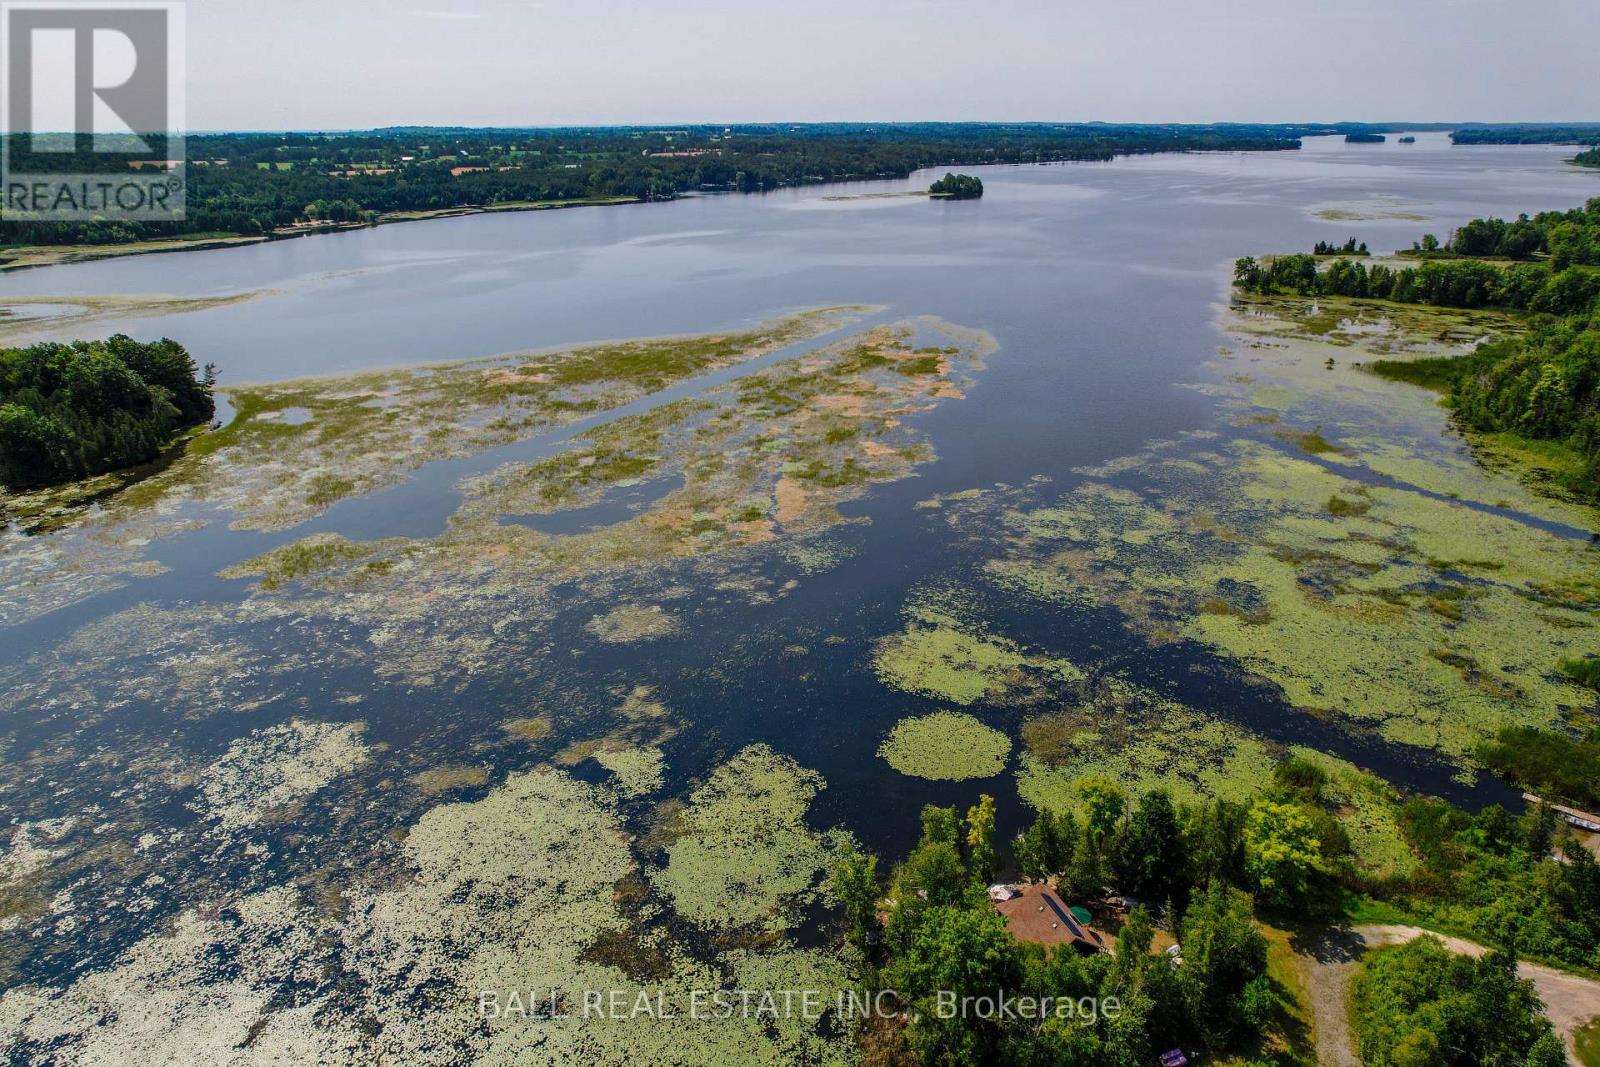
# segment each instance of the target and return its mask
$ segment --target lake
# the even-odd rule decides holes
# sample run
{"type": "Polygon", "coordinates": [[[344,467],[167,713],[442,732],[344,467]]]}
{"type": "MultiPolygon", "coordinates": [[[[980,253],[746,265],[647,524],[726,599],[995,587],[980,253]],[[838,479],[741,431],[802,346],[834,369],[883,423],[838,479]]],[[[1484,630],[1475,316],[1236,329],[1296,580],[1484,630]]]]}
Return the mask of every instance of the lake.
{"type": "MultiPolygon", "coordinates": [[[[1121,677],[1273,746],[1304,745],[1346,758],[1393,782],[1476,804],[1513,796],[1422,744],[1297,707],[1272,685],[1247,684],[1236,660],[1199,641],[1157,639],[1127,621],[1115,598],[1051,605],[968,588],[1010,536],[998,526],[972,537],[938,498],[979,489],[997,494],[996,515],[1037,505],[1005,496],[1035,483],[1067,495],[1096,468],[1178,438],[1197,451],[1226,452],[1216,438],[1273,439],[1232,419],[1214,388],[1218,351],[1236,344],[1220,321],[1234,258],[1356,237],[1382,252],[1480,216],[1573,207],[1600,193],[1600,174],[1564,165],[1564,147],[1451,147],[1445,134],[1421,133],[1416,144],[1353,145],[1312,137],[1301,152],[1151,156],[1104,163],[978,169],[986,196],[970,203],[850,196],[926,188],[930,173],[896,182],[691,197],[673,203],[468,216],[214,251],[132,257],[0,275],[0,299],[50,301],[32,336],[172,336],[233,385],[562,347],[591,341],[737,330],[811,308],[870,304],[869,324],[936,318],[990,335],[997,346],[964,394],[910,420],[938,455],[907,478],[870,486],[826,535],[826,566],[750,554],[733,572],[696,561],[556,586],[513,610],[503,589],[481,602],[494,623],[491,665],[456,677],[451,668],[481,653],[461,621],[407,608],[385,626],[338,608],[334,593],[306,604],[262,594],[219,571],[311,533],[428,540],[446,530],[463,498],[462,480],[562,452],[583,426],[424,466],[399,485],[349,497],[289,530],[230,529],[226,507],[189,501],[170,516],[193,523],[138,547],[147,566],[106,577],[89,546],[72,550],[85,593],[0,629],[6,762],[0,810],[35,827],[37,891],[58,902],[52,917],[0,929],[7,981],[62,982],[84,962],[103,967],[189,907],[208,900],[390,863],[387,837],[445,801],[478,798],[594,731],[598,703],[653,700],[672,712],[662,780],[620,806],[629,832],[648,837],[659,801],[684,795],[748,745],[761,744],[822,776],[806,825],[846,828],[869,848],[896,857],[913,841],[923,803],[970,805],[980,790],[996,795],[1002,839],[1029,818],[1011,774],[949,782],[896,773],[876,751],[897,720],[950,706],[950,700],[887,685],[874,659],[929,597],[955,598],[1008,648],[1063,656],[1096,678],[1121,677]],[[290,722],[359,723],[362,751],[286,818],[217,823],[207,775],[243,738],[290,722]],[[596,641],[594,623],[606,604],[664,603],[683,624],[643,644],[596,641]],[[136,294],[201,300],[247,293],[253,298],[175,314],[106,312],[62,328],[53,321],[76,300],[136,294]],[[561,706],[586,707],[539,749],[501,743],[502,722],[561,706]],[[439,670],[398,676],[368,653],[393,641],[438,655],[439,670]],[[437,792],[404,785],[432,767],[477,769],[437,792]]],[[[502,520],[560,535],[623,521],[682,484],[661,476],[564,515],[502,520]]],[[[1039,708],[1032,702],[978,699],[966,708],[1012,739],[1039,708]]],[[[20,574],[62,534],[12,532],[2,544],[20,574]]],[[[568,774],[591,785],[611,781],[611,771],[575,752],[568,774]]],[[[1581,539],[1587,530],[1528,509],[1551,540],[1581,539]]],[[[822,937],[810,914],[791,933],[802,946],[822,937]]],[[[685,397],[734,380],[738,372],[689,383],[685,397]]],[[[1423,403],[1406,425],[1440,436],[1423,403]]],[[[329,754],[351,738],[316,735],[329,754]]]]}

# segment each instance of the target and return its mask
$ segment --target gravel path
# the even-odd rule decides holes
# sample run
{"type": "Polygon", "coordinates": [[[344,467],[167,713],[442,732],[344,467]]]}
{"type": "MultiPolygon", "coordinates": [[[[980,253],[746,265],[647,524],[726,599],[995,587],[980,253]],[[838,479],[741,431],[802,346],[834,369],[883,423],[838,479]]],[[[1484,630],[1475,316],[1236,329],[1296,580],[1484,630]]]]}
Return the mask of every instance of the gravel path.
{"type": "MultiPolygon", "coordinates": [[[[1359,1067],[1360,1060],[1355,1049],[1348,1018],[1349,983],[1356,965],[1369,948],[1404,943],[1431,932],[1405,925],[1365,925],[1327,931],[1310,942],[1293,943],[1305,963],[1307,991],[1313,1018],[1319,1067],[1359,1067]]],[[[1573,1050],[1573,1031],[1600,1014],[1600,980],[1583,978],[1545,966],[1524,962],[1519,964],[1519,974],[1534,983],[1555,1029],[1567,1045],[1569,1063],[1579,1065],[1573,1050]]],[[[1451,951],[1477,957],[1489,951],[1482,946],[1447,935],[1435,934],[1451,951]]]]}

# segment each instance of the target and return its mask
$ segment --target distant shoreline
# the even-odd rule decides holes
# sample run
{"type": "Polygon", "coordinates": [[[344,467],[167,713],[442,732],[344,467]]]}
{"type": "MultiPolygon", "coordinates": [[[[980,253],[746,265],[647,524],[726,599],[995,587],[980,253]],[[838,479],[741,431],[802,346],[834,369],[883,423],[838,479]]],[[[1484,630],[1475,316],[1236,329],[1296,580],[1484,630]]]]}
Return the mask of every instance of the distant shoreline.
{"type": "Polygon", "coordinates": [[[47,267],[143,255],[212,250],[254,245],[317,235],[335,234],[392,224],[482,214],[635,204],[646,202],[637,197],[614,196],[566,200],[514,202],[482,205],[465,205],[430,210],[387,213],[370,222],[351,222],[292,226],[257,235],[236,235],[216,234],[123,244],[26,246],[0,252],[0,256],[10,257],[0,263],[0,274],[47,267]]]}

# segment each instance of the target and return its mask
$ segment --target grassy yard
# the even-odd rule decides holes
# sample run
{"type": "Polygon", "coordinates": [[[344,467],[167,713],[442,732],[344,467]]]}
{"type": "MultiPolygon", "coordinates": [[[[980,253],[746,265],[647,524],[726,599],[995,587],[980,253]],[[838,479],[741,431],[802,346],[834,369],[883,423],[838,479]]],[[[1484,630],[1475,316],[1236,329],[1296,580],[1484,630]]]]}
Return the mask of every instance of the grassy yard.
{"type": "Polygon", "coordinates": [[[1276,1015],[1255,1046],[1217,1060],[1219,1067],[1240,1067],[1270,1063],[1278,1067],[1313,1067],[1317,1063],[1311,1009],[1301,964],[1291,946],[1290,932],[1264,925],[1262,931],[1268,942],[1267,975],[1277,999],[1276,1015]]]}
{"type": "Polygon", "coordinates": [[[1575,1032],[1574,1037],[1578,1057],[1583,1067],[1600,1067],[1600,1017],[1597,1018],[1575,1032]]]}

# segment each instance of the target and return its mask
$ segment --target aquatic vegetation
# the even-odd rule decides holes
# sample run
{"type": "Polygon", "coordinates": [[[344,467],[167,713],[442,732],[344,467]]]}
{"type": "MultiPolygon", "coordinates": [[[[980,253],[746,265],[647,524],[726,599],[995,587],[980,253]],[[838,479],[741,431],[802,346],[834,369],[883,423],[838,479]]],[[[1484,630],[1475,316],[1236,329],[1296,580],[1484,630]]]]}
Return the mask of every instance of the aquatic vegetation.
{"type": "Polygon", "coordinates": [[[1402,876],[1410,873],[1417,863],[1400,824],[1400,798],[1393,786],[1344,760],[1303,746],[1291,749],[1293,756],[1311,761],[1325,771],[1328,777],[1322,789],[1323,798],[1332,805],[1333,814],[1348,835],[1353,856],[1364,871],[1377,876],[1402,876]]]}
{"type": "MultiPolygon", "coordinates": [[[[746,374],[695,399],[685,399],[587,431],[570,450],[536,463],[510,465],[467,484],[467,496],[443,542],[457,555],[504,557],[504,568],[568,576],[733,550],[822,529],[842,521],[836,506],[859,495],[871,484],[903,477],[933,456],[930,448],[902,425],[905,417],[962,394],[960,388],[994,342],[946,323],[921,320],[870,330],[746,374]],[[643,477],[672,476],[682,482],[629,518],[583,532],[554,537],[501,522],[503,515],[549,514],[597,503],[611,490],[643,477]],[[934,349],[913,345],[917,331],[930,331],[957,343],[934,349]]],[[[824,564],[825,557],[804,553],[796,558],[804,568],[824,564]]]]}
{"type": "Polygon", "coordinates": [[[840,850],[849,845],[849,834],[837,830],[818,834],[805,825],[807,809],[824,784],[821,777],[761,744],[744,749],[712,773],[708,780],[690,794],[687,806],[677,815],[677,838],[668,846],[666,867],[651,873],[654,884],[670,898],[679,915],[707,929],[757,926],[780,931],[788,924],[790,910],[817,898],[823,878],[840,850]]]}
{"type": "Polygon", "coordinates": [[[414,824],[394,858],[393,884],[351,885],[342,917],[330,922],[291,886],[278,886],[185,911],[170,928],[136,941],[113,965],[74,977],[64,987],[14,986],[0,996],[0,1034],[21,1062],[269,1062],[292,1060],[350,1066],[382,1060],[507,1064],[536,1059],[578,1063],[666,1062],[672,1049],[694,1047],[708,1063],[844,1062],[843,1039],[804,1020],[690,1018],[689,991],[695,988],[843,988],[849,976],[837,957],[780,943],[770,951],[733,950],[711,964],[695,959],[662,934],[632,927],[617,887],[637,881],[637,870],[605,791],[547,769],[514,775],[479,801],[434,806],[414,824]],[[476,1011],[480,991],[558,990],[563,1017],[543,1020],[513,1017],[483,1025],[476,1011]],[[615,990],[631,1004],[640,993],[670,1008],[674,1017],[592,1022],[576,1010],[585,989],[615,990]],[[646,962],[652,975],[637,980],[624,968],[646,962]]]}
{"type": "Polygon", "coordinates": [[[227,390],[236,412],[233,422],[192,449],[203,462],[176,467],[170,480],[213,498],[221,472],[245,483],[223,499],[239,514],[236,525],[270,529],[292,525],[346,496],[391,484],[430,460],[465,456],[616,407],[688,377],[742,362],[840,325],[854,309],[828,309],[796,315],[743,333],[657,339],[282,383],[227,390]],[[291,407],[309,414],[296,424],[273,417],[291,407]]]}
{"type": "Polygon", "coordinates": [[[282,1010],[273,1011],[275,998],[327,957],[317,944],[317,929],[291,889],[283,887],[239,898],[225,915],[186,911],[169,931],[152,935],[134,945],[113,967],[85,974],[61,991],[14,986],[0,997],[0,1035],[19,1063],[77,1062],[123,1067],[154,1062],[266,1063],[270,1054],[339,1065],[357,1062],[358,1035],[348,1028],[324,1030],[314,1021],[314,1008],[285,998],[282,1010]]]}
{"type": "Polygon", "coordinates": [[[1184,802],[1216,797],[1244,801],[1270,779],[1275,759],[1274,747],[1245,730],[1115,677],[1101,680],[1090,703],[1033,717],[1023,728],[1024,750],[1017,769],[1017,785],[1021,797],[1036,808],[1058,811],[1074,808],[1078,802],[1074,782],[1090,774],[1116,780],[1132,795],[1163,787],[1184,802]]]}
{"type": "Polygon", "coordinates": [[[595,752],[593,759],[612,773],[623,797],[635,798],[657,792],[662,786],[665,761],[662,751],[654,747],[613,749],[603,748],[595,752]]]}
{"type": "Polygon", "coordinates": [[[885,684],[907,691],[925,694],[959,705],[969,705],[981,699],[997,700],[1006,694],[1045,685],[1074,682],[1082,677],[1081,671],[1066,659],[1026,653],[1020,646],[997,636],[959,628],[952,618],[922,611],[914,622],[903,631],[880,640],[874,655],[874,667],[885,684]]]}
{"type": "Polygon", "coordinates": [[[537,742],[549,735],[554,725],[548,717],[539,716],[508,720],[502,724],[502,728],[509,738],[520,741],[537,742]]]}
{"type": "Polygon", "coordinates": [[[221,576],[227,578],[259,577],[261,590],[272,591],[288,583],[339,565],[370,558],[382,549],[381,545],[352,543],[337,533],[314,534],[223,570],[221,576]]]}
{"type": "Polygon", "coordinates": [[[853,554],[851,549],[837,540],[829,538],[817,538],[787,545],[783,551],[784,557],[794,564],[803,574],[810,575],[823,572],[837,566],[853,554]]]}
{"type": "Polygon", "coordinates": [[[1352,221],[1397,220],[1424,221],[1430,217],[1418,211],[1414,205],[1408,205],[1398,198],[1390,196],[1376,196],[1368,199],[1337,203],[1313,211],[1316,218],[1328,221],[1352,221]]]}
{"type": "Polygon", "coordinates": [[[314,641],[297,640],[302,626],[282,604],[258,603],[245,608],[214,605],[169,608],[143,603],[105,616],[81,628],[48,651],[34,655],[0,686],[0,712],[26,708],[41,721],[68,714],[83,729],[116,718],[117,708],[133,700],[158,705],[179,718],[204,719],[223,713],[251,711],[276,699],[272,681],[336,663],[360,663],[367,652],[346,633],[327,634],[314,641]],[[254,624],[284,624],[279,643],[257,644],[246,634],[254,624]]]}
{"type": "MultiPolygon", "coordinates": [[[[576,579],[597,590],[615,577],[689,559],[721,572],[707,583],[718,588],[747,587],[752,604],[790,592],[795,582],[775,583],[753,570],[762,546],[825,529],[843,521],[836,507],[880,481],[903,477],[933,454],[905,424],[905,418],[954,396],[993,345],[992,339],[936,320],[915,320],[858,333],[750,371],[698,398],[687,398],[608,421],[584,433],[551,459],[508,465],[463,483],[464,499],[440,536],[426,540],[375,542],[360,548],[325,538],[277,551],[230,573],[259,572],[273,576],[271,593],[284,597],[293,574],[296,611],[370,627],[369,648],[382,672],[422,686],[449,685],[489,669],[512,650],[498,637],[508,624],[546,616],[554,587],[576,579]],[[503,520],[506,516],[557,512],[594,503],[645,471],[671,477],[676,487],[609,524],[557,536],[503,520]],[[938,373],[902,375],[896,368],[931,358],[938,373]]],[[[600,612],[591,633],[601,641],[665,635],[671,612],[626,604],[600,612]]],[[[319,420],[314,417],[290,428],[299,433],[319,420]]]]}
{"type": "MultiPolygon", "coordinates": [[[[230,513],[233,527],[283,530],[321,513],[342,499],[396,484],[430,462],[473,455],[538,433],[558,431],[578,419],[613,409],[685,376],[732,366],[838,327],[864,309],[848,308],[801,313],[742,333],[653,340],[225,389],[236,414],[227,427],[195,438],[170,465],[127,487],[118,479],[99,479],[47,495],[33,494],[3,500],[10,512],[52,525],[55,537],[0,559],[0,604],[9,620],[42,614],[119,584],[119,576],[160,573],[161,568],[143,557],[149,543],[230,513]]],[[[303,552],[258,563],[298,563],[301,578],[318,558],[303,552]]],[[[336,552],[322,559],[325,566],[349,561],[336,552]]]]}
{"type": "Polygon", "coordinates": [[[677,619],[659,605],[630,604],[620,606],[593,618],[584,628],[594,637],[608,643],[629,643],[668,636],[678,629],[677,619]]]}
{"type": "Polygon", "coordinates": [[[14,826],[4,851],[0,853],[0,885],[21,881],[43,870],[50,862],[61,854],[61,850],[50,847],[50,842],[57,841],[71,829],[75,821],[69,817],[31,822],[21,822],[14,826]]]}
{"type": "MultiPolygon", "coordinates": [[[[1238,412],[1260,407],[1263,389],[1288,388],[1296,395],[1291,425],[1276,416],[1265,440],[1243,435],[1207,462],[1209,478],[1191,478],[1152,452],[1135,467],[1147,488],[1090,481],[1051,504],[1015,507],[1003,521],[1023,536],[985,571],[1001,587],[1066,605],[1115,605],[1153,641],[1200,640],[1281,689],[1292,704],[1315,715],[1336,714],[1377,728],[1384,738],[1468,760],[1475,745],[1508,724],[1549,726],[1590,703],[1553,666],[1579,652],[1600,608],[1600,553],[1587,541],[1540,528],[1541,521],[1589,528],[1593,511],[1540,496],[1508,471],[1485,467],[1448,434],[1445,416],[1421,390],[1380,380],[1352,366],[1326,366],[1329,341],[1295,331],[1312,306],[1287,299],[1242,304],[1230,321],[1245,338],[1271,336],[1273,345],[1249,349],[1250,375],[1234,374],[1213,391],[1238,412]]],[[[1435,351],[1441,330],[1455,346],[1486,325],[1450,314],[1428,344],[1435,351]]],[[[1347,345],[1399,348],[1389,327],[1348,334],[1347,345]]],[[[1411,308],[1404,329],[1426,334],[1425,315],[1411,308]]]]}
{"type": "Polygon", "coordinates": [[[205,812],[218,820],[223,830],[236,830],[260,822],[308,796],[367,761],[368,755],[360,737],[365,728],[363,723],[327,724],[296,719],[282,725],[264,728],[230,744],[226,753],[199,774],[205,812]]]}
{"type": "Polygon", "coordinates": [[[423,795],[433,796],[462,789],[478,787],[485,784],[489,777],[487,768],[474,765],[448,765],[427,769],[412,776],[411,781],[423,795]]]}
{"type": "Polygon", "coordinates": [[[1010,738],[969,715],[950,712],[936,712],[928,715],[901,719],[878,749],[878,754],[902,774],[936,780],[958,780],[993,777],[1005,769],[1011,746],[1010,738]]]}

